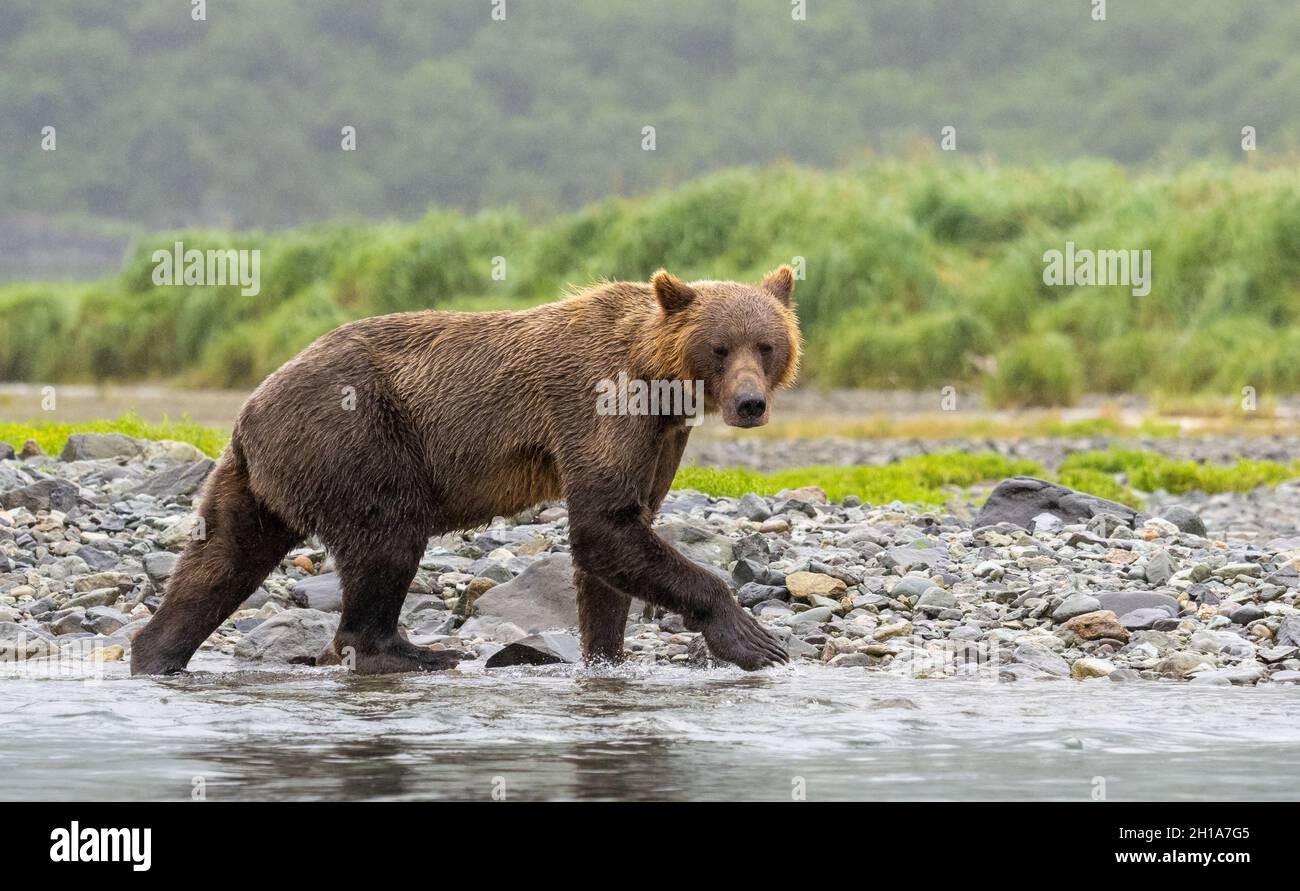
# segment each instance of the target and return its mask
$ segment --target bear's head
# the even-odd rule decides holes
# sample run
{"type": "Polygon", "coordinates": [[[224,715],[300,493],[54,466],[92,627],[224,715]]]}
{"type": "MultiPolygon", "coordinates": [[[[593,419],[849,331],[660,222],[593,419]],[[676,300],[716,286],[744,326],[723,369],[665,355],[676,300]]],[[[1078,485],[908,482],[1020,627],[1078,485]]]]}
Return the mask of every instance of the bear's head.
{"type": "Polygon", "coordinates": [[[651,286],[662,314],[661,325],[655,337],[661,354],[674,377],[704,382],[705,411],[719,411],[725,423],[737,427],[755,427],[768,423],[770,394],[793,383],[799,360],[799,327],[792,300],[794,277],[792,268],[782,265],[756,285],[715,281],[683,282],[662,269],[651,278],[651,286]]]}

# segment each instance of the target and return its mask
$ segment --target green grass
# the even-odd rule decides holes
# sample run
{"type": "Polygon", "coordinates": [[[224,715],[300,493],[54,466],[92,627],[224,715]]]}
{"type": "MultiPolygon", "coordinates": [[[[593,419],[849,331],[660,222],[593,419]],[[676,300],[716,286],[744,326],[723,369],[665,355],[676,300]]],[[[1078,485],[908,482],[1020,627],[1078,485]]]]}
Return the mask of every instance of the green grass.
{"type": "MultiPolygon", "coordinates": [[[[1141,508],[1142,494],[1163,490],[1172,494],[1242,492],[1300,477],[1300,460],[1289,463],[1243,459],[1229,466],[1169,458],[1149,451],[1112,449],[1070,454],[1053,477],[1035,462],[1008,459],[998,455],[955,452],[918,456],[882,466],[812,466],[765,473],[745,468],[682,467],[675,478],[674,489],[693,489],[715,496],[739,497],[747,493],[773,495],[784,489],[818,485],[835,501],[854,494],[871,505],[895,501],[941,505],[961,490],[1022,474],[1055,480],[1072,488],[1141,508]]],[[[210,456],[219,456],[228,439],[228,430],[203,426],[187,419],[150,423],[130,413],[116,419],[74,423],[33,421],[28,423],[0,422],[0,440],[19,448],[26,439],[36,440],[48,454],[58,455],[72,432],[122,433],[142,439],[170,439],[191,443],[210,456]]]]}
{"type": "Polygon", "coordinates": [[[1086,480],[1123,475],[1132,489],[1149,492],[1162,489],[1172,494],[1200,491],[1211,494],[1227,492],[1247,492],[1261,486],[1272,486],[1300,475],[1300,460],[1289,463],[1243,459],[1232,465],[1204,464],[1189,460],[1179,460],[1144,451],[1113,449],[1112,450],[1075,453],[1063,462],[1059,472],[1062,479],[1086,480]]]}
{"type": "Polygon", "coordinates": [[[506,208],[471,215],[439,210],[415,222],[313,227],[275,232],[188,231],[150,235],[132,247],[119,274],[90,284],[34,283],[0,286],[0,379],[38,382],[156,380],[215,387],[250,387],[317,336],[346,320],[402,310],[516,308],[556,300],[569,285],[584,286],[600,278],[644,280],[661,265],[684,277],[754,280],[780,263],[794,262],[805,275],[795,289],[806,348],[801,381],[819,386],[985,391],[996,405],[1064,405],[1086,392],[1129,393],[1239,407],[1246,386],[1263,404],[1300,386],[1300,166],[1210,165],[1137,173],[1094,161],[1020,168],[923,156],[913,161],[869,160],[830,173],[787,165],[733,169],[637,198],[614,198],[538,221],[506,208]],[[1083,248],[1150,249],[1154,271],[1152,293],[1138,298],[1122,287],[1047,287],[1042,281],[1044,250],[1062,248],[1068,239],[1083,248]],[[244,298],[236,287],[155,287],[152,254],[178,240],[202,249],[235,248],[261,250],[261,294],[244,298]],[[496,256],[506,259],[504,280],[492,276],[496,256]]]}
{"type": "Polygon", "coordinates": [[[192,444],[213,458],[220,454],[229,438],[228,431],[198,424],[186,418],[176,421],[165,419],[160,423],[144,421],[132,412],[111,420],[98,420],[75,423],[36,421],[25,423],[0,421],[0,441],[6,442],[19,449],[27,439],[35,440],[49,455],[58,455],[72,433],[120,433],[141,439],[182,441],[192,444]]]}
{"type": "Polygon", "coordinates": [[[849,495],[856,495],[869,503],[885,503],[897,500],[906,502],[940,504],[953,495],[952,487],[966,488],[987,481],[1015,475],[1043,475],[1042,467],[1033,462],[1008,460],[996,455],[975,455],[949,453],[915,457],[884,466],[815,466],[764,473],[741,468],[727,469],[684,467],[680,469],[674,482],[674,488],[693,488],[711,495],[738,497],[747,493],[772,495],[783,489],[811,485],[822,487],[831,499],[840,500],[849,495]]]}

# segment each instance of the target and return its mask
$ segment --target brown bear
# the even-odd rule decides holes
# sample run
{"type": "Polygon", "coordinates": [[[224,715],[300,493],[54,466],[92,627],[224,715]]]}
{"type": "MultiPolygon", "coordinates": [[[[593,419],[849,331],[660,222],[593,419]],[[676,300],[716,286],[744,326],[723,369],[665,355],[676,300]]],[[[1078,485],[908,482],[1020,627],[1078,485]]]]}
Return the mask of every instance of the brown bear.
{"type": "Polygon", "coordinates": [[[681,555],[652,531],[652,521],[672,482],[695,420],[678,412],[609,413],[597,410],[597,391],[610,380],[690,382],[703,388],[705,411],[719,411],[727,425],[751,427],[767,423],[770,393],[793,382],[800,356],[792,271],[784,265],[755,285],[713,281],[686,283],[661,270],[649,283],[605,282],[557,302],[522,311],[473,313],[422,311],[357,320],[322,336],[266,379],[243,405],[228,447],[207,482],[200,507],[205,536],[188,544],[167,585],[162,606],[132,644],[132,673],[157,674],[182,670],[201,643],[248,597],[294,545],[313,534],[335,555],[343,591],[343,612],[331,650],[363,674],[451,668],[463,653],[413,646],[398,629],[399,613],[430,536],[476,527],[550,499],[566,498],[584,658],[619,660],[632,596],[681,614],[687,627],[701,632],[714,655],[750,670],[788,660],[782,645],[737,604],[725,581],[681,555]]]}

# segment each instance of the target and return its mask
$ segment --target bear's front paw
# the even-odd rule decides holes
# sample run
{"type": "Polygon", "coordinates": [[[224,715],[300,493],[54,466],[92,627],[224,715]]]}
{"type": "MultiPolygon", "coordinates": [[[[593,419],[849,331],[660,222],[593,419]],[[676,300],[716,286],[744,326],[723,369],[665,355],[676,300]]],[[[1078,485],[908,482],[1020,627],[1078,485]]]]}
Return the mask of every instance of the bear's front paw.
{"type": "Polygon", "coordinates": [[[788,654],[781,642],[763,627],[757,620],[737,606],[729,609],[709,620],[703,626],[703,634],[709,650],[715,657],[732,663],[747,671],[751,671],[788,662],[788,654]]]}

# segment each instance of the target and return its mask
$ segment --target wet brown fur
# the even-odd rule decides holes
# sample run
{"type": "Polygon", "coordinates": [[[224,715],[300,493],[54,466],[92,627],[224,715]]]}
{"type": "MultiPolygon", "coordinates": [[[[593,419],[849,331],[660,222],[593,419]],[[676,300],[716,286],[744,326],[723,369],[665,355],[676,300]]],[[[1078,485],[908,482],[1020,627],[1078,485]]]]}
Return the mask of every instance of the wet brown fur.
{"type": "Polygon", "coordinates": [[[701,630],[714,653],[749,668],[784,660],[784,650],[737,606],[725,583],[680,555],[651,531],[650,524],[673,479],[691,428],[682,417],[597,414],[596,383],[625,371],[637,378],[704,380],[707,408],[736,423],[733,399],[739,391],[764,396],[792,382],[798,366],[799,336],[791,301],[792,273],[784,266],[757,286],[726,282],[683,283],[662,271],[649,283],[605,282],[566,299],[525,311],[480,313],[415,312],[358,320],[324,335],[266,379],[242,408],[228,448],[208,481],[200,509],[207,537],[188,544],[167,587],[162,607],[133,643],[132,673],[180,671],[211,632],[249,596],[296,542],[315,534],[335,556],[343,588],[343,613],[332,650],[363,673],[446,668],[459,654],[414,647],[397,631],[398,614],[430,536],[470,528],[560,496],[567,499],[584,654],[591,659],[620,659],[629,599],[632,595],[684,614],[688,626],[701,630]]]}

